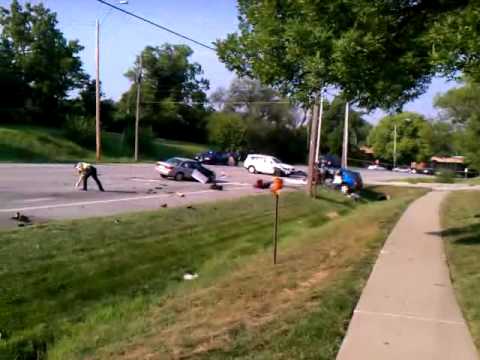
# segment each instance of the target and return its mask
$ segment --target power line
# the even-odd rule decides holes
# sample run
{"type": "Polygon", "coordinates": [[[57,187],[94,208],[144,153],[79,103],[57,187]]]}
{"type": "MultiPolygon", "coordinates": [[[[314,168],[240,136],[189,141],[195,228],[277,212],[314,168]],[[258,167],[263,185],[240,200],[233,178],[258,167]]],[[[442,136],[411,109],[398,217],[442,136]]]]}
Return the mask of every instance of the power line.
{"type": "Polygon", "coordinates": [[[213,51],[216,52],[216,49],[192,38],[165,27],[145,18],[123,9],[119,7],[109,3],[103,0],[96,0],[99,2],[116,10],[133,17],[145,22],[156,27],[160,29],[168,32],[189,41],[194,43],[198,45],[213,51]]]}

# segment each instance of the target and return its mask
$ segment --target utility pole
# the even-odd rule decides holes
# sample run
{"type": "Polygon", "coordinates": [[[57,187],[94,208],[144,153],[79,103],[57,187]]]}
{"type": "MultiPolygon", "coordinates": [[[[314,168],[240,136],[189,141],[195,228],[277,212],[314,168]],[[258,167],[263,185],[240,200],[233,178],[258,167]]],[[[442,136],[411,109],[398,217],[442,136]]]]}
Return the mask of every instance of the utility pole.
{"type": "Polygon", "coordinates": [[[135,132],[135,141],[134,160],[138,162],[138,158],[139,136],[139,131],[140,109],[141,90],[142,72],[142,60],[143,54],[140,54],[139,65],[137,75],[137,90],[136,109],[135,132]]]}
{"type": "Polygon", "coordinates": [[[342,157],[342,164],[341,164],[343,168],[347,168],[348,166],[348,152],[349,132],[349,104],[347,100],[346,105],[345,111],[344,132],[343,146],[342,157]]]}
{"type": "Polygon", "coordinates": [[[393,168],[396,168],[397,158],[396,151],[397,153],[397,125],[395,121],[394,126],[394,135],[393,152],[393,168]]]}
{"type": "Polygon", "coordinates": [[[315,158],[318,163],[320,159],[320,154],[321,134],[322,123],[323,113],[323,103],[324,101],[323,90],[321,91],[320,100],[319,116],[318,125],[318,131],[316,149],[315,158]]]}
{"type": "Polygon", "coordinates": [[[314,195],[314,186],[317,186],[314,184],[315,168],[315,160],[317,138],[319,114],[319,96],[316,94],[314,106],[311,116],[310,138],[309,155],[308,171],[307,184],[307,192],[312,198],[314,195]]]}
{"type": "Polygon", "coordinates": [[[101,104],[100,99],[100,23],[97,18],[96,25],[96,159],[98,162],[101,158],[101,134],[100,113],[100,108],[101,104]]]}

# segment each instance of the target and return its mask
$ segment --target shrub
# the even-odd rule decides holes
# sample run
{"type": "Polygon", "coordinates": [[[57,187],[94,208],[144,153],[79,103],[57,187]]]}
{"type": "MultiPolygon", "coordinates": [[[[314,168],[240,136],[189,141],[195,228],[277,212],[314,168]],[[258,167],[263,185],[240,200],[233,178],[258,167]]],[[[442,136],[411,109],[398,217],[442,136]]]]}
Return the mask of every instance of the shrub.
{"type": "Polygon", "coordinates": [[[95,148],[96,140],[95,120],[93,118],[89,118],[82,116],[68,116],[64,124],[65,137],[74,142],[84,147],[92,149],[95,148]]]}
{"type": "Polygon", "coordinates": [[[440,170],[436,175],[436,182],[441,183],[454,183],[455,181],[455,172],[450,170],[440,170]]]}

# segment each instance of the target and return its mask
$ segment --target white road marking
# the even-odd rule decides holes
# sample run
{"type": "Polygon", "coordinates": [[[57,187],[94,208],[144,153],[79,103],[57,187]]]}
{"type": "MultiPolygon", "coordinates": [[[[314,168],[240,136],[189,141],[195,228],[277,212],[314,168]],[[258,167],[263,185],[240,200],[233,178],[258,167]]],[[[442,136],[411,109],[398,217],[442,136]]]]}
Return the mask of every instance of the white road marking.
{"type": "MultiPolygon", "coordinates": [[[[18,211],[26,211],[43,210],[48,209],[69,207],[84,206],[113,203],[120,202],[124,202],[140,200],[157,199],[168,197],[175,197],[175,194],[162,194],[158,195],[154,195],[124,198],[104,200],[88,201],[72,203],[56,204],[49,205],[37,206],[18,208],[4,209],[0,209],[0,213],[6,213],[18,211]]],[[[215,190],[203,190],[201,191],[189,192],[183,193],[187,196],[216,192],[215,190]]]]}
{"type": "Polygon", "coordinates": [[[414,315],[399,314],[389,313],[375,312],[360,310],[354,310],[354,313],[357,313],[367,315],[372,315],[386,317],[406,319],[430,322],[440,323],[452,325],[458,325],[465,326],[464,322],[460,321],[447,320],[431,318],[423,317],[418,316],[414,315]]]}
{"type": "Polygon", "coordinates": [[[42,198],[38,198],[22,200],[22,202],[27,203],[39,202],[43,201],[54,200],[54,198],[50,197],[46,197],[42,198]]]}

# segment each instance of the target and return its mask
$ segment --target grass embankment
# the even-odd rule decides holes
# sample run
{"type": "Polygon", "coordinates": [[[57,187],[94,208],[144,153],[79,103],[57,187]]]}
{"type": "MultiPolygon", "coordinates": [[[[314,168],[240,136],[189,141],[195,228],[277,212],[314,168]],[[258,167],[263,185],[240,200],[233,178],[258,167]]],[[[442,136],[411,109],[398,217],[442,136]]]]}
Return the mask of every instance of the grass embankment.
{"type": "Polygon", "coordinates": [[[469,191],[467,192],[455,192],[450,194],[443,206],[442,215],[442,224],[445,229],[443,233],[445,237],[447,255],[450,267],[451,275],[458,299],[468,322],[477,347],[480,350],[480,192],[469,191]]]}
{"type": "Polygon", "coordinates": [[[459,177],[452,178],[447,182],[442,180],[437,177],[413,177],[409,178],[395,179],[389,181],[391,182],[403,182],[413,184],[425,183],[429,184],[436,183],[453,183],[473,186],[480,185],[480,177],[470,178],[464,179],[466,178],[457,178],[459,177]]]}
{"type": "MultiPolygon", "coordinates": [[[[63,130],[30,126],[0,126],[0,162],[71,162],[83,160],[88,161],[95,161],[95,149],[87,149],[66,138],[63,130]]],[[[206,150],[206,146],[184,142],[157,139],[153,141],[151,155],[147,156],[141,156],[141,160],[151,161],[164,159],[173,156],[183,156],[190,157],[199,152],[206,150]]],[[[126,149],[123,143],[121,134],[104,132],[102,136],[103,162],[125,162],[132,161],[133,155],[133,149],[126,149]]]]}
{"type": "Polygon", "coordinates": [[[0,358],[35,359],[48,349],[48,359],[145,359],[152,353],[157,358],[227,359],[232,358],[333,359],[337,351],[354,307],[378,251],[390,230],[410,201],[425,192],[417,189],[381,188],[393,197],[388,201],[369,201],[355,203],[335,192],[322,191],[318,200],[311,200],[302,193],[287,193],[281,196],[280,221],[279,265],[273,266],[271,253],[272,235],[273,201],[270,195],[225,202],[123,216],[54,223],[0,233],[0,333],[0,358]],[[186,271],[198,272],[199,278],[189,283],[182,278],[186,271]]]}

